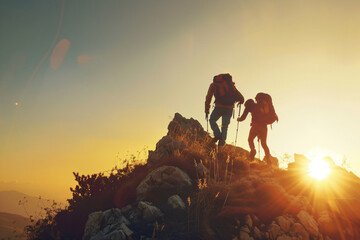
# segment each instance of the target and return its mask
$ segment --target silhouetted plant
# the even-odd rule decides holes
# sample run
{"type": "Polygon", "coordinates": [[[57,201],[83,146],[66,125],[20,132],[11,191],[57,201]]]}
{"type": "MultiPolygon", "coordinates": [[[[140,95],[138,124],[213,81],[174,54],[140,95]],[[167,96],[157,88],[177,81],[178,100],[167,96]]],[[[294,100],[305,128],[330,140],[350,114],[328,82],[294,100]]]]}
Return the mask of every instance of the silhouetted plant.
{"type": "Polygon", "coordinates": [[[52,207],[46,207],[42,209],[46,212],[42,218],[41,218],[37,220],[32,216],[30,216],[30,221],[34,224],[26,226],[24,230],[26,235],[27,235],[27,239],[58,239],[58,234],[56,234],[56,229],[55,231],[56,223],[54,220],[55,215],[61,210],[58,205],[54,200],[51,206],[52,207]]]}
{"type": "Polygon", "coordinates": [[[110,171],[110,175],[105,175],[105,173],[101,173],[89,175],[81,175],[78,173],[73,172],[77,185],[73,188],[69,188],[72,193],[72,198],[68,200],[69,205],[64,209],[51,208],[47,209],[45,216],[39,220],[35,221],[33,219],[34,224],[27,226],[26,231],[28,239],[81,239],[83,234],[84,228],[89,214],[95,211],[103,211],[110,208],[118,207],[120,208],[135,201],[136,199],[136,187],[147,174],[147,167],[138,163],[133,156],[133,159],[123,161],[125,167],[121,168],[116,167],[110,171]]]}

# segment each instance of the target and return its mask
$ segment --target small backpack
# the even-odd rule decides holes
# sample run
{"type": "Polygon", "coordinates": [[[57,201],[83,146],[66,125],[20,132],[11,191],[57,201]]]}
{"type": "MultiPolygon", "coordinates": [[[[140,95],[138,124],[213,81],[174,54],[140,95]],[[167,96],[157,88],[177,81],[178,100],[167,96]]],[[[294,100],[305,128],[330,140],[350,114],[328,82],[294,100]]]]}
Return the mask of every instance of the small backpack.
{"type": "Polygon", "coordinates": [[[271,124],[278,120],[278,117],[275,111],[273,104],[272,99],[270,95],[265,93],[258,93],[255,98],[260,108],[260,112],[264,114],[263,119],[266,124],[271,124]]]}
{"type": "Polygon", "coordinates": [[[237,91],[234,84],[232,80],[232,76],[231,75],[227,73],[228,74],[220,74],[216,76],[213,78],[213,82],[215,85],[215,94],[214,92],[215,98],[215,102],[218,103],[225,105],[232,105],[236,102],[241,100],[240,99],[237,93],[237,91]]]}

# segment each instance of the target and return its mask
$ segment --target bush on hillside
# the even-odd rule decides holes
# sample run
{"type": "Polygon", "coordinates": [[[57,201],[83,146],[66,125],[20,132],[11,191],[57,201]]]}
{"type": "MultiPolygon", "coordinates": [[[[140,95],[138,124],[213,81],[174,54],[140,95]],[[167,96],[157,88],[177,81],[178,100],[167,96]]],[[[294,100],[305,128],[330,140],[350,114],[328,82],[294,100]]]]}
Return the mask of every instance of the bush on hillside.
{"type": "Polygon", "coordinates": [[[53,208],[48,210],[43,218],[38,220],[32,225],[27,226],[25,230],[27,235],[28,239],[81,239],[83,234],[84,228],[89,214],[95,211],[103,211],[110,208],[118,207],[120,208],[135,201],[136,197],[136,187],[146,175],[148,170],[145,165],[137,163],[132,164],[126,162],[125,168],[119,168],[115,167],[108,176],[103,173],[99,173],[90,175],[81,175],[78,173],[73,173],[77,184],[74,188],[70,188],[72,194],[72,198],[68,200],[69,205],[64,209],[58,209],[54,206],[53,208]]]}

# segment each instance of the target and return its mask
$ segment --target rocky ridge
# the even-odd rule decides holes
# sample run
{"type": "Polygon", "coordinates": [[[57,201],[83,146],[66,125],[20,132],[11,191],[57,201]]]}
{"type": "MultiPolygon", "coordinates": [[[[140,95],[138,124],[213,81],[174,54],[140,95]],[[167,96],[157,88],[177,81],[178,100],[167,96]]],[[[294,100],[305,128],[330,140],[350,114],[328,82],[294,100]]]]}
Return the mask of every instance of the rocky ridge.
{"type": "Polygon", "coordinates": [[[252,162],[247,159],[248,152],[242,148],[226,145],[218,152],[208,133],[204,130],[199,122],[193,119],[187,119],[176,113],[168,128],[168,133],[157,143],[155,151],[150,151],[146,165],[149,172],[136,188],[137,200],[126,206],[90,213],[83,236],[83,240],[112,239],[231,239],[235,240],[268,239],[290,240],[307,239],[325,240],[336,239],[360,239],[360,214],[353,210],[360,209],[358,194],[352,190],[360,185],[359,178],[334,164],[331,159],[327,159],[332,165],[333,178],[326,185],[317,185],[304,178],[304,168],[309,160],[301,155],[295,155],[296,162],[289,164],[288,170],[278,169],[278,160],[273,158],[271,167],[258,159],[252,162]],[[332,192],[334,188],[340,190],[332,192]]]}

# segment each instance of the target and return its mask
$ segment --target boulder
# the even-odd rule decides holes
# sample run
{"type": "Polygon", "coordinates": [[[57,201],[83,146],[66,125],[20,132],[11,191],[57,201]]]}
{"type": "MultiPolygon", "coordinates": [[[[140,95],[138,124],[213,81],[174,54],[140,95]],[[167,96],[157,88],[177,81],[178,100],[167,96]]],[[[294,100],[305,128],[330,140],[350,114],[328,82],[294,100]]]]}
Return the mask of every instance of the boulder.
{"type": "Polygon", "coordinates": [[[295,223],[291,226],[290,232],[289,232],[291,236],[297,237],[301,237],[301,239],[305,240],[309,240],[309,234],[305,229],[303,225],[297,222],[295,223]]]}
{"type": "Polygon", "coordinates": [[[285,235],[282,235],[278,237],[277,240],[293,240],[293,238],[289,236],[285,235]]]}
{"type": "Polygon", "coordinates": [[[291,226],[294,222],[295,221],[290,218],[286,216],[280,216],[276,218],[276,221],[282,230],[286,233],[289,231],[291,226]]]}
{"type": "Polygon", "coordinates": [[[177,113],[176,113],[173,120],[169,123],[168,128],[168,134],[166,135],[176,138],[180,136],[185,137],[192,140],[193,141],[202,140],[202,142],[205,138],[209,138],[209,136],[204,130],[200,123],[192,118],[188,119],[184,118],[181,114],[177,113]]]}
{"type": "Polygon", "coordinates": [[[182,209],[182,210],[186,208],[185,204],[182,199],[181,199],[179,195],[174,195],[168,198],[168,204],[174,209],[182,209]]]}
{"type": "Polygon", "coordinates": [[[83,239],[86,240],[91,239],[91,237],[95,236],[100,230],[101,227],[102,213],[101,211],[97,211],[90,214],[89,213],[88,219],[86,223],[85,230],[84,229],[83,239]]]}
{"type": "Polygon", "coordinates": [[[109,209],[103,212],[97,212],[91,213],[88,217],[87,224],[86,222],[83,238],[83,240],[118,239],[118,240],[129,239],[133,235],[133,231],[129,228],[130,222],[123,215],[120,209],[114,208],[113,209],[109,209]]]}
{"type": "Polygon", "coordinates": [[[250,228],[252,228],[253,224],[253,222],[250,216],[251,215],[246,215],[245,220],[246,225],[250,228]]]}
{"type": "Polygon", "coordinates": [[[307,212],[303,210],[297,214],[297,218],[298,218],[300,222],[311,235],[317,237],[319,234],[318,224],[317,223],[311,215],[307,212]]]}
{"type": "Polygon", "coordinates": [[[151,223],[157,221],[162,221],[163,215],[163,213],[155,206],[148,202],[140,201],[138,204],[137,209],[140,219],[144,220],[147,223],[151,223]]]}
{"type": "Polygon", "coordinates": [[[250,237],[250,228],[249,230],[248,226],[242,226],[240,229],[239,235],[239,239],[242,240],[254,240],[254,238],[250,237]]]}
{"type": "Polygon", "coordinates": [[[245,225],[246,226],[243,226],[240,228],[240,232],[243,232],[250,233],[250,231],[249,227],[245,225]]]}
{"type": "Polygon", "coordinates": [[[126,240],[134,233],[124,224],[120,224],[120,225],[117,230],[116,228],[114,231],[110,231],[108,234],[104,235],[101,232],[100,234],[95,236],[92,240],[115,240],[113,239],[120,240],[126,240]]]}
{"type": "Polygon", "coordinates": [[[255,226],[253,232],[254,230],[253,237],[254,235],[255,239],[260,239],[258,240],[263,239],[263,237],[264,237],[262,232],[260,231],[258,227],[255,226]]]}
{"type": "Polygon", "coordinates": [[[152,202],[156,204],[166,202],[170,196],[183,192],[187,190],[192,186],[191,181],[188,175],[177,167],[169,166],[164,166],[154,170],[148,174],[146,178],[140,183],[136,190],[138,200],[143,201],[148,201],[152,202]]]}
{"type": "Polygon", "coordinates": [[[183,151],[186,146],[185,142],[183,141],[173,141],[172,137],[167,135],[166,135],[156,144],[156,148],[155,151],[149,151],[148,159],[147,162],[149,167],[151,168],[156,165],[159,165],[171,156],[172,156],[183,151]]]}
{"type": "Polygon", "coordinates": [[[253,225],[259,225],[260,221],[258,217],[254,214],[251,214],[251,220],[252,218],[253,225]]]}
{"type": "Polygon", "coordinates": [[[289,200],[291,204],[291,205],[296,206],[294,207],[300,210],[304,210],[307,211],[311,209],[311,205],[308,199],[304,196],[297,196],[289,195],[289,200]]]}
{"type": "Polygon", "coordinates": [[[249,234],[245,232],[240,232],[239,236],[239,240],[254,240],[254,238],[249,236],[249,234]]]}
{"type": "Polygon", "coordinates": [[[284,233],[281,230],[280,226],[278,225],[274,222],[272,222],[269,227],[268,231],[271,239],[278,239],[276,238],[284,233]]]}

